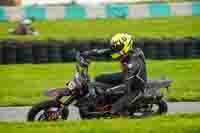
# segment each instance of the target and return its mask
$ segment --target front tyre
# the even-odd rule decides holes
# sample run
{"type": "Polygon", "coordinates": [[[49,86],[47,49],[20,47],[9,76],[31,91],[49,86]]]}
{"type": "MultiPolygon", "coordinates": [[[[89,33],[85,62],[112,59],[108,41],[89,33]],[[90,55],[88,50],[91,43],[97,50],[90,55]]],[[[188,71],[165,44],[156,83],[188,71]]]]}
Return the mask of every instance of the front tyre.
{"type": "Polygon", "coordinates": [[[68,108],[63,108],[63,109],[61,108],[59,103],[54,100],[47,100],[49,101],[44,101],[40,103],[33,106],[28,113],[27,117],[27,121],[54,121],[60,118],[64,120],[66,120],[68,118],[69,112],[68,108]]]}

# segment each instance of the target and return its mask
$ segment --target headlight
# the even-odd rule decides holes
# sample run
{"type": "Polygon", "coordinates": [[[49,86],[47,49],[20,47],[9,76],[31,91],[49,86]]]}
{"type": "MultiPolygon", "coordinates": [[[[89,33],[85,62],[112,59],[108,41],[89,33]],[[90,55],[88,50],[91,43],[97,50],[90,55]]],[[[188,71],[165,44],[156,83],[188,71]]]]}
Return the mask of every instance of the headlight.
{"type": "Polygon", "coordinates": [[[69,81],[68,86],[67,86],[69,90],[74,90],[76,87],[76,85],[74,81],[72,80],[73,81],[69,81]]]}

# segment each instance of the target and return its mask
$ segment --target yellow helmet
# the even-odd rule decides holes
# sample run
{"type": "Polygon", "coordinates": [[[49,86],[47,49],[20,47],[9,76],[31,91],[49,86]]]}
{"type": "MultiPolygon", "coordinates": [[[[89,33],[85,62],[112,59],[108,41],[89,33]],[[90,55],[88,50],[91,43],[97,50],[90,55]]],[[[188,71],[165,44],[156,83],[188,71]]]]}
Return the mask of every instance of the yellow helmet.
{"type": "Polygon", "coordinates": [[[112,51],[113,51],[112,55],[111,55],[113,59],[115,59],[127,53],[128,53],[129,49],[132,48],[133,42],[132,36],[128,34],[124,33],[117,33],[117,34],[113,36],[110,42],[112,51]]]}

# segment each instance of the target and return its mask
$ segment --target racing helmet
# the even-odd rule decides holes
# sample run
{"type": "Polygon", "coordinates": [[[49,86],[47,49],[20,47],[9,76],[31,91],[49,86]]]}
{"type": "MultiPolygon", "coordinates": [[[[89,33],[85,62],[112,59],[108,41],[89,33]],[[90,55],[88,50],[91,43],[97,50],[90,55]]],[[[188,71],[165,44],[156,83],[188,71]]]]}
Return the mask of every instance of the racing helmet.
{"type": "Polygon", "coordinates": [[[118,33],[116,34],[112,37],[110,42],[111,46],[112,53],[111,55],[113,59],[116,59],[125,54],[128,53],[129,49],[133,47],[133,39],[131,35],[124,33],[118,33]]]}

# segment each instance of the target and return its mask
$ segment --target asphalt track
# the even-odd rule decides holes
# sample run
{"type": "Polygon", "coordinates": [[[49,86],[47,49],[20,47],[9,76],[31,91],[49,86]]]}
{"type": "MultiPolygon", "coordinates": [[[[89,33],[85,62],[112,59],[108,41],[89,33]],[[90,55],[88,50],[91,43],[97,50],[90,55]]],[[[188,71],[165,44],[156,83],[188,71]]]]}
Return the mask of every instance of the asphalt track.
{"type": "MultiPolygon", "coordinates": [[[[26,121],[26,117],[27,113],[30,108],[31,107],[0,107],[0,121],[12,122],[14,121],[18,122],[22,122],[26,121]]],[[[200,102],[180,102],[176,103],[168,103],[168,112],[169,114],[178,113],[189,113],[200,112],[200,102]]],[[[76,107],[70,106],[70,112],[69,119],[72,120],[80,120],[80,118],[78,110],[76,107]]]]}

